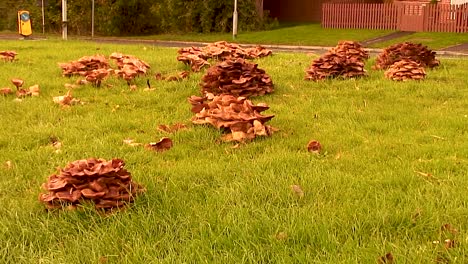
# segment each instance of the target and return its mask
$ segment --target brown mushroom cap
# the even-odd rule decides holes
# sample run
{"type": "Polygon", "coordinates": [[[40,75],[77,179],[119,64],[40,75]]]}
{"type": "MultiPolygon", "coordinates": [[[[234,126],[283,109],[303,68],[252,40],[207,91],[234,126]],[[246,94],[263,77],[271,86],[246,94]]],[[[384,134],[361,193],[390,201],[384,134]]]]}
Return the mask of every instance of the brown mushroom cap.
{"type": "Polygon", "coordinates": [[[0,91],[0,95],[5,95],[13,93],[12,89],[8,87],[4,87],[6,88],[1,88],[0,91]]]}
{"type": "Polygon", "coordinates": [[[14,78],[16,79],[13,79],[11,80],[14,85],[18,88],[22,86],[24,83],[24,81],[20,79],[14,78]]]}

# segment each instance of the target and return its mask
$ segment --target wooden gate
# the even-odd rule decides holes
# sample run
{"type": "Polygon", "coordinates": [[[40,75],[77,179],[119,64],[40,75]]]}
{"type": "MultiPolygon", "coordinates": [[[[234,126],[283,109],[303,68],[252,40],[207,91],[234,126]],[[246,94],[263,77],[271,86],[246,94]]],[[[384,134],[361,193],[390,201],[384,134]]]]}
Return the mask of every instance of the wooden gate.
{"type": "Polygon", "coordinates": [[[400,30],[403,31],[423,31],[424,29],[424,8],[426,7],[420,4],[402,4],[400,7],[401,17],[400,26],[400,30]]]}

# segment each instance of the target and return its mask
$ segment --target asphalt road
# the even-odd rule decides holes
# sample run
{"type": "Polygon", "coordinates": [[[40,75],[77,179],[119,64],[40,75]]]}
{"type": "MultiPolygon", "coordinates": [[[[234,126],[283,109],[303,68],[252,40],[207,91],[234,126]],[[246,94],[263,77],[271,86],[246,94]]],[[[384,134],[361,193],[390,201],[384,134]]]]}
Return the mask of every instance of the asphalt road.
{"type": "MultiPolygon", "coordinates": [[[[152,40],[132,39],[119,38],[115,37],[109,38],[98,37],[94,38],[80,38],[81,40],[101,43],[124,44],[140,44],[179,48],[183,47],[200,46],[204,46],[209,43],[201,42],[169,41],[152,40]]],[[[262,44],[262,46],[277,52],[292,52],[313,53],[322,54],[329,50],[332,47],[314,46],[281,45],[272,45],[262,44]]],[[[468,48],[458,49],[455,47],[450,47],[443,50],[436,51],[438,56],[459,57],[468,57],[468,48]]],[[[25,39],[14,34],[0,34],[0,40],[14,40],[25,39]]],[[[47,39],[34,36],[24,41],[46,41],[47,39]]],[[[382,50],[380,49],[366,48],[372,54],[379,54],[382,50]]],[[[239,44],[243,47],[254,47],[259,44],[239,44]]]]}

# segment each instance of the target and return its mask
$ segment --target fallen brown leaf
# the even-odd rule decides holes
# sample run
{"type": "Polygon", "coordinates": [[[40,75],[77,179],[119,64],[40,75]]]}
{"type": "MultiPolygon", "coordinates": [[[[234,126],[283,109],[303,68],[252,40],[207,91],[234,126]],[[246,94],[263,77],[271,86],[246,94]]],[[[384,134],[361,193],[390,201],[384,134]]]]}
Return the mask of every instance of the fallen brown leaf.
{"type": "Polygon", "coordinates": [[[119,105],[115,105],[112,109],[111,112],[115,112],[121,107],[119,105]]]}
{"type": "Polygon", "coordinates": [[[143,144],[141,143],[134,142],[134,140],[132,139],[124,139],[123,142],[128,145],[133,147],[134,146],[139,146],[143,144]]]}
{"type": "Polygon", "coordinates": [[[175,132],[179,130],[185,129],[188,127],[184,124],[180,123],[175,123],[177,124],[169,125],[160,125],[158,126],[158,130],[169,133],[171,133],[175,132]]]}
{"type": "Polygon", "coordinates": [[[80,79],[76,81],[76,84],[81,85],[85,85],[89,82],[84,79],[80,79]]]}
{"type": "Polygon", "coordinates": [[[444,242],[444,248],[447,249],[453,248],[456,247],[457,243],[454,240],[450,239],[446,239],[444,242]]]}
{"type": "Polygon", "coordinates": [[[159,142],[146,144],[145,147],[148,149],[162,152],[168,150],[173,147],[173,142],[170,138],[166,137],[163,137],[159,142]]]}
{"type": "Polygon", "coordinates": [[[393,264],[394,262],[394,258],[391,252],[388,253],[383,256],[380,256],[378,259],[378,263],[381,264],[393,264]]]}
{"type": "Polygon", "coordinates": [[[423,179],[431,183],[435,183],[434,182],[439,184],[440,182],[440,180],[436,177],[430,173],[426,173],[419,171],[413,171],[416,173],[421,176],[422,176],[423,179]]]}
{"type": "Polygon", "coordinates": [[[13,165],[12,166],[12,162],[8,160],[8,161],[5,162],[5,166],[7,169],[11,169],[13,165]]]}
{"type": "Polygon", "coordinates": [[[40,90],[39,85],[37,84],[34,85],[29,87],[28,89],[31,96],[39,96],[40,90]]]}
{"type": "Polygon", "coordinates": [[[443,225],[442,224],[441,231],[446,232],[448,232],[452,234],[452,235],[456,235],[458,232],[458,230],[451,225],[452,224],[447,223],[443,225]]]}
{"type": "Polygon", "coordinates": [[[311,142],[310,140],[307,146],[308,151],[312,153],[319,154],[322,148],[321,144],[319,144],[321,143],[315,140],[311,140],[311,142]]]}
{"type": "Polygon", "coordinates": [[[59,104],[63,106],[70,106],[72,104],[73,100],[73,98],[71,94],[71,91],[69,90],[66,95],[62,96],[53,97],[53,101],[54,103],[59,104]]]}
{"type": "Polygon", "coordinates": [[[73,89],[78,87],[78,85],[74,84],[66,83],[65,82],[64,87],[68,89],[73,89]]]}
{"type": "Polygon", "coordinates": [[[304,197],[304,193],[301,187],[302,186],[296,185],[291,185],[290,187],[293,192],[298,198],[302,199],[304,197]]]}
{"type": "Polygon", "coordinates": [[[278,232],[275,236],[276,239],[279,240],[283,241],[284,240],[288,239],[288,236],[286,232],[278,232]]]}
{"type": "Polygon", "coordinates": [[[58,150],[59,149],[61,149],[62,145],[63,144],[59,141],[54,142],[52,143],[52,147],[53,147],[58,150]]]}

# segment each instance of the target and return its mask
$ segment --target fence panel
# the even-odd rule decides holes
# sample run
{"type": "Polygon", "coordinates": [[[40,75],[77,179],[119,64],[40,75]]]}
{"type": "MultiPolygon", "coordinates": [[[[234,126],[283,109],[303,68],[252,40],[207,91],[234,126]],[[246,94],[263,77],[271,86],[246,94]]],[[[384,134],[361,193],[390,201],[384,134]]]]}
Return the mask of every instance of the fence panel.
{"type": "Polygon", "coordinates": [[[468,4],[458,5],[432,4],[401,3],[395,4],[367,3],[324,3],[322,6],[322,26],[326,28],[351,28],[374,29],[381,29],[411,31],[448,32],[468,32],[468,4]]]}

